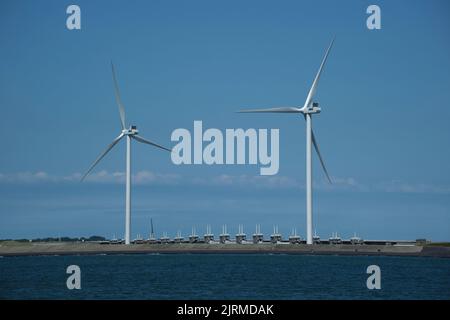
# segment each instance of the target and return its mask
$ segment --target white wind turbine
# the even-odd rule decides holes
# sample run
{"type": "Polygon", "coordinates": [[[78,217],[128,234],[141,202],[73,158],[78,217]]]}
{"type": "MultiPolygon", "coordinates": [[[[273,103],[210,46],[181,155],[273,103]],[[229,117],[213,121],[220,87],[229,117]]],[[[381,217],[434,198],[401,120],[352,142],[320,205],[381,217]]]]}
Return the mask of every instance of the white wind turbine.
{"type": "Polygon", "coordinates": [[[125,110],[121,100],[117,81],[114,66],[111,62],[112,73],[115,92],[115,96],[119,109],[122,130],[119,136],[113,140],[113,141],[106,149],[103,153],[102,152],[89,168],[86,173],[82,176],[81,180],[82,182],[85,178],[108,152],[125,136],[127,141],[126,158],[126,194],[125,217],[125,244],[130,244],[131,212],[131,140],[133,139],[139,142],[154,146],[170,152],[171,150],[148,140],[138,135],[138,131],[136,126],[130,125],[127,129],[125,119],[125,110]]]}
{"type": "Polygon", "coordinates": [[[318,103],[312,101],[317,88],[318,82],[330,51],[334,42],[333,38],[326,52],[310,89],[303,107],[298,106],[296,107],[282,107],[263,109],[255,109],[238,111],[244,113],[296,113],[303,114],[306,121],[306,222],[307,226],[306,230],[307,236],[307,244],[312,244],[313,240],[312,229],[313,231],[312,208],[312,155],[311,144],[313,144],[319,158],[322,167],[329,182],[331,183],[331,180],[319,150],[319,146],[312,130],[312,115],[320,112],[321,110],[318,103]]]}

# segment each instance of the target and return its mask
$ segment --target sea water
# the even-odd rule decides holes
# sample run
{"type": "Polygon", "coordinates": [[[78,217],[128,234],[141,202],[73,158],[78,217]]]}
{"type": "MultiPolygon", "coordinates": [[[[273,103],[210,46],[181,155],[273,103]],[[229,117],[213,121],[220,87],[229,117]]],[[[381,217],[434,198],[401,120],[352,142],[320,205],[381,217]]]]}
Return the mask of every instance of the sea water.
{"type": "Polygon", "coordinates": [[[0,299],[6,299],[450,299],[450,259],[441,258],[366,256],[334,256],[263,254],[151,254],[145,255],[44,256],[10,257],[0,258],[0,299]],[[381,271],[381,289],[368,290],[366,282],[370,274],[365,273],[369,265],[378,265],[381,271]],[[67,279],[70,275],[65,272],[70,265],[78,265],[81,271],[81,289],[68,290],[66,283],[67,279]]]}

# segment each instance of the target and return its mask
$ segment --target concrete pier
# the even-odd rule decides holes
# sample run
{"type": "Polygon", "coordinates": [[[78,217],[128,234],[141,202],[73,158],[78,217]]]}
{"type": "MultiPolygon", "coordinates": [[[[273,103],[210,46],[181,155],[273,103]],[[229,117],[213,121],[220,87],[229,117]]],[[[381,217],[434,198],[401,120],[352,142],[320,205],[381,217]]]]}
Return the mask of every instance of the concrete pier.
{"type": "Polygon", "coordinates": [[[392,245],[369,245],[365,244],[361,245],[341,244],[331,245],[327,244],[315,245],[297,244],[293,245],[287,244],[273,244],[266,242],[255,245],[251,244],[244,245],[236,244],[177,243],[137,244],[133,245],[115,244],[102,244],[95,242],[75,242],[32,243],[26,242],[26,243],[11,241],[0,242],[0,256],[49,255],[68,255],[91,254],[113,254],[168,253],[174,254],[193,253],[241,253],[245,254],[262,253],[269,253],[273,254],[280,253],[288,254],[329,255],[371,255],[441,257],[445,257],[450,258],[450,247],[446,246],[392,245]]]}

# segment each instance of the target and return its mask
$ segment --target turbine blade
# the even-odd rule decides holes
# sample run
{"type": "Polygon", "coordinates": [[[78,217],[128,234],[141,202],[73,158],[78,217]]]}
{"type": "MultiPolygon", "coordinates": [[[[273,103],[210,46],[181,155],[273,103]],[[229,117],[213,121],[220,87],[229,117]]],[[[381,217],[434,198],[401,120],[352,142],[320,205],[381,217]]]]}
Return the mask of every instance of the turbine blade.
{"type": "Polygon", "coordinates": [[[112,73],[114,86],[116,101],[118,105],[119,109],[120,118],[122,127],[122,129],[125,129],[126,128],[125,119],[125,110],[121,100],[120,93],[117,80],[114,66],[112,62],[111,63],[112,73]]]}
{"type": "Polygon", "coordinates": [[[320,161],[321,165],[326,176],[330,184],[332,184],[332,181],[325,166],[323,159],[320,152],[318,144],[313,131],[311,129],[311,135],[313,144],[320,161]]]}
{"type": "Polygon", "coordinates": [[[94,162],[89,168],[86,173],[82,176],[81,180],[82,182],[85,178],[93,169],[104,156],[117,144],[124,135],[125,134],[120,134],[106,149],[102,154],[100,154],[94,162]]]}
{"type": "Polygon", "coordinates": [[[324,66],[326,62],[327,58],[332,47],[335,39],[333,38],[324,56],[318,71],[314,79],[313,83],[311,87],[304,105],[304,108],[307,108],[310,104],[315,94],[320,77],[324,66]]]}
{"type": "Polygon", "coordinates": [[[172,152],[172,150],[160,145],[145,139],[142,137],[137,135],[133,135],[132,138],[142,143],[148,144],[159,148],[167,151],[172,152]]]}
{"type": "Polygon", "coordinates": [[[237,112],[239,113],[302,113],[301,109],[300,108],[292,107],[279,107],[275,108],[259,109],[255,109],[241,110],[237,112]]]}

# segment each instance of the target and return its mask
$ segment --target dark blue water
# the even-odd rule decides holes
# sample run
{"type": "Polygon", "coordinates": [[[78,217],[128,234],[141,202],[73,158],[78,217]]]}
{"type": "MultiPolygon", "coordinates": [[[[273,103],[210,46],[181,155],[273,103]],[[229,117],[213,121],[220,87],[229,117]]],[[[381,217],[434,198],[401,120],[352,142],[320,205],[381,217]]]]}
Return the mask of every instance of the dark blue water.
{"type": "Polygon", "coordinates": [[[450,299],[450,259],[429,258],[381,257],[306,256],[294,255],[237,255],[206,255],[186,254],[162,255],[124,255],[9,257],[0,258],[0,298],[5,299],[450,299]],[[66,286],[66,267],[75,264],[81,268],[81,290],[68,290],[66,286]],[[368,290],[366,284],[367,276],[366,267],[375,264],[381,268],[381,290],[368,290]]]}

